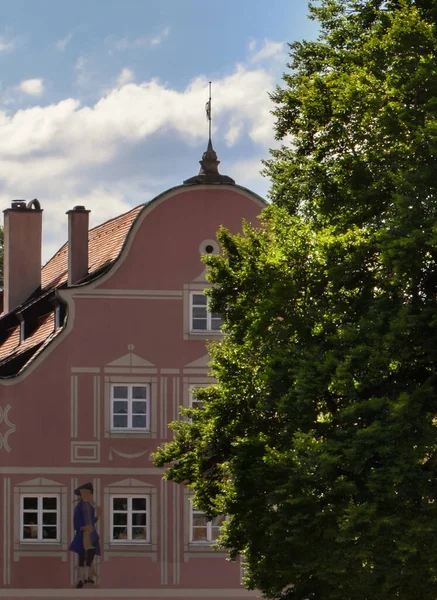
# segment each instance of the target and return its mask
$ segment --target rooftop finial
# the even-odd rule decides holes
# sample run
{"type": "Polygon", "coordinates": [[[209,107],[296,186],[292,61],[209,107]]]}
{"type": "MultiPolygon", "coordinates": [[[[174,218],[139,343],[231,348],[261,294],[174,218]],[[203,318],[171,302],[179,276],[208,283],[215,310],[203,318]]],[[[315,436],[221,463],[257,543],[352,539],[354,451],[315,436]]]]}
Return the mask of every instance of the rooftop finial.
{"type": "Polygon", "coordinates": [[[201,168],[198,175],[190,178],[184,181],[184,184],[199,184],[203,183],[226,184],[235,184],[235,181],[231,178],[225,175],[221,175],[218,171],[218,166],[220,162],[212,145],[212,117],[211,94],[211,82],[209,82],[209,99],[205,106],[207,119],[209,126],[209,136],[207,149],[203,154],[200,162],[201,168]]]}
{"type": "Polygon", "coordinates": [[[209,99],[205,106],[207,119],[209,123],[209,143],[211,143],[212,145],[211,134],[212,116],[211,109],[212,111],[211,104],[211,82],[209,82],[209,99]]]}

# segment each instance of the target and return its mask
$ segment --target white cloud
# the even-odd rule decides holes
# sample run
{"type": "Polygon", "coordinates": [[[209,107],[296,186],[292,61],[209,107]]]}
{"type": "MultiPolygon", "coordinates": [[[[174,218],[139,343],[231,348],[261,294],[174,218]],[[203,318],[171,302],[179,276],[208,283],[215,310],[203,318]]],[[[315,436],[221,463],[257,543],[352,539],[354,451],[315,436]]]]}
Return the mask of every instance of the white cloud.
{"type": "Polygon", "coordinates": [[[10,38],[6,36],[0,36],[0,52],[10,52],[16,49],[18,42],[18,38],[10,38]]]}
{"type": "Polygon", "coordinates": [[[72,34],[70,32],[66,37],[57,41],[56,44],[57,49],[61,52],[64,52],[67,45],[71,42],[72,38],[72,34]]]}
{"type": "MultiPolygon", "coordinates": [[[[208,80],[204,77],[196,77],[182,90],[173,89],[156,79],[135,84],[131,69],[124,68],[119,75],[117,84],[92,105],[84,105],[77,99],[67,98],[55,104],[31,107],[12,113],[0,109],[0,199],[8,207],[10,198],[39,198],[44,208],[45,258],[66,240],[65,211],[78,203],[92,210],[91,217],[94,224],[120,213],[195,174],[200,156],[206,144],[208,127],[203,113],[208,91],[208,80]],[[182,172],[177,170],[183,162],[182,172]]],[[[268,70],[240,65],[228,75],[216,80],[213,85],[213,131],[214,143],[222,162],[222,173],[230,173],[230,165],[220,148],[225,144],[232,146],[242,139],[253,141],[260,155],[267,156],[267,148],[273,144],[273,119],[268,91],[273,90],[276,80],[274,74],[268,70]]],[[[245,183],[249,173],[260,180],[253,165],[237,166],[233,167],[240,173],[237,182],[245,183]]],[[[27,93],[43,90],[43,80],[29,80],[21,83],[20,88],[26,83],[27,93]]],[[[82,56],[75,66],[79,77],[86,73],[87,61],[82,56]]]]}
{"type": "Polygon", "coordinates": [[[257,43],[258,42],[254,39],[253,39],[249,41],[248,48],[251,53],[252,52],[255,50],[257,43]]]}
{"type": "Polygon", "coordinates": [[[144,48],[148,48],[159,45],[169,36],[170,31],[170,27],[163,28],[161,32],[154,36],[148,36],[131,39],[126,37],[117,39],[116,40],[109,38],[106,40],[110,47],[110,54],[112,50],[123,51],[144,48]]]}
{"type": "Polygon", "coordinates": [[[266,155],[263,156],[255,157],[238,161],[232,165],[229,170],[229,175],[233,177],[238,184],[253,190],[255,186],[258,194],[265,198],[270,185],[269,179],[261,176],[259,172],[263,169],[262,158],[266,158],[266,155]]]}
{"type": "Polygon", "coordinates": [[[135,78],[134,72],[131,69],[127,68],[123,68],[117,80],[117,87],[121,87],[126,84],[132,82],[135,78]]]}
{"type": "Polygon", "coordinates": [[[170,31],[170,27],[165,27],[161,32],[161,33],[154,37],[150,40],[151,45],[158,45],[162,43],[162,41],[168,37],[170,31]]]}
{"type": "MultiPolygon", "coordinates": [[[[269,40],[264,40],[264,43],[260,50],[254,54],[251,58],[251,62],[255,63],[264,60],[273,58],[279,60],[283,61],[286,56],[285,49],[285,42],[276,42],[269,40]]],[[[249,50],[254,51],[256,47],[256,44],[249,44],[249,50]]]]}
{"type": "Polygon", "coordinates": [[[98,79],[98,74],[95,65],[92,64],[92,59],[90,64],[89,58],[83,55],[80,55],[76,62],[74,69],[75,69],[76,73],[75,85],[83,90],[85,88],[94,88],[98,79]]]}
{"type": "Polygon", "coordinates": [[[247,186],[255,180],[260,176],[260,172],[262,168],[261,158],[252,158],[238,161],[230,167],[230,172],[235,179],[243,186],[247,186]]]}
{"type": "Polygon", "coordinates": [[[21,91],[26,94],[32,96],[36,96],[38,97],[42,95],[44,91],[44,84],[42,79],[38,78],[23,80],[18,86],[21,91]]]}
{"type": "Polygon", "coordinates": [[[237,122],[231,123],[229,128],[225,136],[226,143],[230,147],[234,145],[242,135],[244,125],[241,120],[237,122]]]}

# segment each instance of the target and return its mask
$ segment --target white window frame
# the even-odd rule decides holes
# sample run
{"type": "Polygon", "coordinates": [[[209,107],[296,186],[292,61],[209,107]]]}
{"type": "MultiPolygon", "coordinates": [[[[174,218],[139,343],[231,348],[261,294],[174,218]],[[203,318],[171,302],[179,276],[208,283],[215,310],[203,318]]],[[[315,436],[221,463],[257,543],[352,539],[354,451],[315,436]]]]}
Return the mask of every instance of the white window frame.
{"type": "Polygon", "coordinates": [[[208,383],[207,385],[191,385],[189,389],[189,407],[192,408],[202,408],[203,406],[203,402],[195,398],[194,399],[193,392],[194,390],[203,388],[208,387],[208,383]]]}
{"type": "MultiPolygon", "coordinates": [[[[207,521],[206,526],[206,534],[207,540],[195,540],[193,535],[194,527],[193,518],[195,513],[205,515],[204,511],[201,511],[194,506],[190,500],[190,544],[199,545],[210,545],[216,542],[217,538],[213,540],[212,532],[213,534],[213,528],[212,521],[207,521]]],[[[213,526],[219,528],[220,530],[220,526],[213,526]]]]}
{"type": "Polygon", "coordinates": [[[150,383],[145,383],[112,382],[110,386],[110,431],[113,433],[122,433],[127,431],[143,433],[144,432],[150,432],[150,419],[151,397],[151,387],[150,383]],[[142,400],[132,399],[132,389],[135,387],[146,387],[146,414],[146,427],[132,427],[132,403],[135,401],[144,401],[142,400]],[[127,427],[114,427],[114,414],[116,415],[119,413],[114,413],[114,401],[127,401],[128,405],[127,420],[127,427]],[[114,398],[114,387],[128,387],[128,396],[127,400],[114,398]]]}
{"type": "MultiPolygon", "coordinates": [[[[203,290],[195,290],[190,292],[190,333],[210,333],[221,334],[221,327],[218,329],[212,329],[212,314],[208,308],[208,300],[203,290]],[[199,295],[204,296],[207,302],[205,307],[206,313],[206,329],[195,329],[193,326],[194,317],[193,316],[193,310],[195,306],[204,308],[204,305],[194,305],[194,295],[199,295]]],[[[220,326],[222,322],[220,317],[220,326]]]]}
{"type": "Polygon", "coordinates": [[[151,544],[150,517],[150,512],[151,508],[150,495],[142,494],[110,494],[109,498],[110,506],[110,521],[109,525],[110,531],[110,543],[119,545],[128,544],[151,544]],[[146,525],[147,537],[143,539],[132,539],[132,500],[137,498],[146,499],[146,525]],[[128,537],[125,539],[118,539],[113,537],[114,517],[113,500],[117,498],[125,498],[128,500],[127,519],[127,523],[128,537]]]}
{"type": "Polygon", "coordinates": [[[60,508],[61,499],[60,494],[40,493],[41,494],[29,493],[22,493],[20,496],[20,543],[39,544],[50,544],[59,543],[61,540],[61,531],[60,508]],[[38,529],[38,534],[36,538],[24,538],[23,534],[24,522],[24,514],[30,512],[38,512],[38,521],[37,525],[38,529]],[[56,538],[52,538],[48,539],[43,537],[43,513],[56,513],[56,538]],[[57,501],[56,506],[57,506],[56,510],[43,510],[43,498],[56,498],[57,501]],[[37,510],[24,509],[24,498],[38,498],[38,503],[37,510]]]}

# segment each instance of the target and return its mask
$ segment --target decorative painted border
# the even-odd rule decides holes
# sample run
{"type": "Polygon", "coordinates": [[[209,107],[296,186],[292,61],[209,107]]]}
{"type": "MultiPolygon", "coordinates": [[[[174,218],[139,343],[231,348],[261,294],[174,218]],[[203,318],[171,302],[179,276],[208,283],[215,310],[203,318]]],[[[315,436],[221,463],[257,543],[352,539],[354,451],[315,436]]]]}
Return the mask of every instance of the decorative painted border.
{"type": "Polygon", "coordinates": [[[88,442],[71,442],[71,463],[100,463],[100,442],[96,442],[92,441],[88,442]]]}
{"type": "Polygon", "coordinates": [[[7,452],[11,452],[11,447],[9,446],[8,439],[10,435],[16,431],[16,427],[15,424],[11,423],[9,419],[9,412],[12,407],[9,403],[3,409],[0,405],[0,426],[4,422],[9,429],[4,434],[0,433],[0,451],[3,447],[7,452]]]}

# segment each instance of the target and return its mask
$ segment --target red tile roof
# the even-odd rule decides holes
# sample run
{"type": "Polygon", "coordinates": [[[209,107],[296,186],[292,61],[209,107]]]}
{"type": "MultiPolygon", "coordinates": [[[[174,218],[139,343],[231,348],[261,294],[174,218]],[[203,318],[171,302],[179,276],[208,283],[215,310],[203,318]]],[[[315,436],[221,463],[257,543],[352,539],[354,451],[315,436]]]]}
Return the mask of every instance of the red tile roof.
{"type": "Polygon", "coordinates": [[[19,341],[20,332],[19,334],[20,327],[19,326],[15,328],[12,334],[3,345],[0,352],[0,362],[6,359],[11,359],[21,355],[25,352],[34,348],[35,349],[53,333],[55,329],[55,319],[54,312],[51,312],[41,317],[40,317],[38,326],[34,332],[20,344],[15,344],[13,347],[13,341],[19,341]]]}
{"type": "Polygon", "coordinates": [[[0,349],[0,361],[2,360],[10,354],[11,354],[14,349],[19,345],[20,341],[20,327],[19,325],[11,329],[9,336],[3,344],[0,349]]]}
{"type": "MultiPolygon", "coordinates": [[[[94,228],[89,231],[89,261],[88,278],[110,264],[118,257],[130,229],[136,218],[145,204],[142,204],[121,215],[110,220],[94,228]]],[[[32,349],[35,351],[28,360],[32,360],[39,351],[48,344],[51,340],[60,330],[55,331],[55,321],[54,310],[39,318],[39,323],[35,331],[20,344],[20,325],[12,327],[7,338],[0,347],[0,364],[15,358],[32,349]]],[[[41,273],[41,291],[45,293],[67,282],[68,278],[68,245],[66,242],[60,249],[43,267],[41,273]]],[[[32,299],[31,303],[37,303],[40,297],[32,299]]]]}
{"type": "MultiPolygon", "coordinates": [[[[106,266],[116,259],[119,254],[131,226],[144,205],[142,204],[129,211],[94,228],[89,231],[89,272],[88,276],[106,266]]],[[[66,282],[68,278],[68,245],[66,242],[61,248],[44,266],[41,273],[41,286],[43,291],[56,287],[66,282]]]]}

